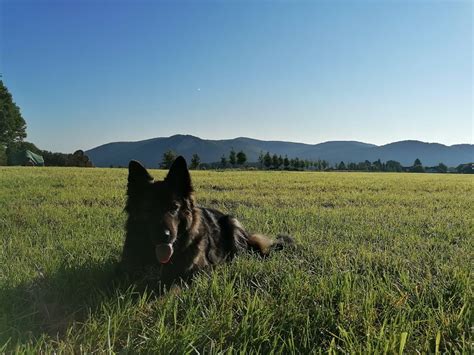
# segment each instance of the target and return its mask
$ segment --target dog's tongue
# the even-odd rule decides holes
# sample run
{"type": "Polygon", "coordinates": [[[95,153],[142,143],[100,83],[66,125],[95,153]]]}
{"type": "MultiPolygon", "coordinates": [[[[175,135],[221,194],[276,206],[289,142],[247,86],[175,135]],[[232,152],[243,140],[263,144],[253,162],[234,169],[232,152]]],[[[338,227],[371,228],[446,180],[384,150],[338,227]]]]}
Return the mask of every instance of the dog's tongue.
{"type": "Polygon", "coordinates": [[[159,262],[163,264],[167,263],[170,259],[173,253],[173,247],[171,243],[169,244],[160,244],[156,245],[155,252],[157,258],[159,262]]]}

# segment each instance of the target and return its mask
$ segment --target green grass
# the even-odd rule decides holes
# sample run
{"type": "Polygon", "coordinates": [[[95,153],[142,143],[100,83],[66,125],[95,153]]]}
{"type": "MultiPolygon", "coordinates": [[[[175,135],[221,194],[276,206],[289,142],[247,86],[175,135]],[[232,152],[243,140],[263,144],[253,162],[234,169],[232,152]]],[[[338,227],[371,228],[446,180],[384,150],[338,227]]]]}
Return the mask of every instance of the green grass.
{"type": "MultiPolygon", "coordinates": [[[[199,203],[236,215],[249,230],[274,235],[281,232],[293,234],[301,246],[295,251],[276,254],[264,261],[248,255],[199,275],[189,287],[180,287],[162,296],[112,284],[113,270],[121,251],[123,235],[126,170],[111,169],[37,168],[1,168],[0,175],[0,351],[44,352],[120,352],[124,353],[267,352],[285,353],[332,352],[460,352],[467,353],[472,350],[472,287],[474,216],[474,181],[472,176],[421,174],[258,172],[192,172],[199,203]]],[[[155,177],[164,177],[165,171],[154,171],[155,177]]]]}

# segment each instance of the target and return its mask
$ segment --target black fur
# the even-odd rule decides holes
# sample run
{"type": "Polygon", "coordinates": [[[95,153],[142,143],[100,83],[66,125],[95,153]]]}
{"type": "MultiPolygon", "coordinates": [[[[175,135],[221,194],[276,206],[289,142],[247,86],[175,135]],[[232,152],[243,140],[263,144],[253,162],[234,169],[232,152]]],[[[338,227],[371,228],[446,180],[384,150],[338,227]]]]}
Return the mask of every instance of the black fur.
{"type": "Polygon", "coordinates": [[[126,225],[126,236],[122,254],[120,269],[135,278],[141,277],[149,270],[159,270],[161,281],[168,284],[179,278],[186,280],[197,271],[207,267],[231,260],[239,253],[252,249],[263,255],[267,255],[271,249],[280,249],[285,244],[294,243],[291,237],[283,236],[273,240],[261,235],[248,233],[240,224],[237,219],[213,209],[196,206],[190,177],[184,157],[178,157],[172,165],[168,174],[164,181],[155,181],[141,164],[135,161],[130,161],[127,193],[128,198],[125,210],[128,214],[126,225]],[[173,252],[168,262],[160,264],[155,251],[164,244],[172,246],[173,252]]]}

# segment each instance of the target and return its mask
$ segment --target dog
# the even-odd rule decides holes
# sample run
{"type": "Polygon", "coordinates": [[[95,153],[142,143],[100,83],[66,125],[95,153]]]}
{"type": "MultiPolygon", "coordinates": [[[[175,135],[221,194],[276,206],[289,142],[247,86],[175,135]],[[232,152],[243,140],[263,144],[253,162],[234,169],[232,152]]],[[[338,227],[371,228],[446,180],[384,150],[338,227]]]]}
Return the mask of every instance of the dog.
{"type": "Polygon", "coordinates": [[[294,243],[293,238],[286,235],[280,235],[275,240],[260,234],[253,234],[246,231],[237,219],[214,209],[201,207],[196,204],[190,175],[184,158],[180,155],[173,163],[164,181],[156,181],[140,163],[134,160],[130,161],[127,190],[127,201],[125,210],[128,215],[125,228],[126,234],[120,265],[121,270],[135,278],[142,276],[146,270],[159,270],[159,280],[167,286],[179,279],[187,281],[198,271],[231,260],[241,252],[252,251],[266,257],[272,250],[280,249],[285,245],[294,243]]]}

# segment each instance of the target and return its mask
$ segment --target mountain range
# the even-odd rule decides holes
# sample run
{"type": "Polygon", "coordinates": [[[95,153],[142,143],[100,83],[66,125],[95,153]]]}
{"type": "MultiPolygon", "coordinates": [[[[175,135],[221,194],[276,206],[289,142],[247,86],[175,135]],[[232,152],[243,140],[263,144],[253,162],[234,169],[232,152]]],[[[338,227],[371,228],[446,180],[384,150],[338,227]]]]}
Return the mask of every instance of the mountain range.
{"type": "Polygon", "coordinates": [[[448,146],[437,143],[428,143],[411,140],[401,141],[379,146],[372,144],[354,141],[332,141],[316,144],[309,144],[280,141],[266,141],[243,137],[224,140],[209,140],[189,135],[174,135],[169,137],[161,137],[132,142],[113,142],[85,151],[95,166],[101,167],[116,166],[127,166],[129,161],[133,159],[141,161],[146,167],[157,167],[162,158],[164,152],[171,150],[184,157],[189,161],[196,152],[204,163],[219,162],[222,155],[228,155],[232,148],[237,152],[241,150],[245,152],[248,162],[256,162],[261,152],[303,159],[317,160],[318,159],[325,160],[333,164],[343,161],[347,163],[351,162],[374,161],[378,159],[382,161],[395,160],[406,166],[412,165],[415,159],[419,158],[424,166],[433,166],[442,162],[447,165],[453,167],[460,164],[474,161],[474,144],[460,144],[448,146]]]}

